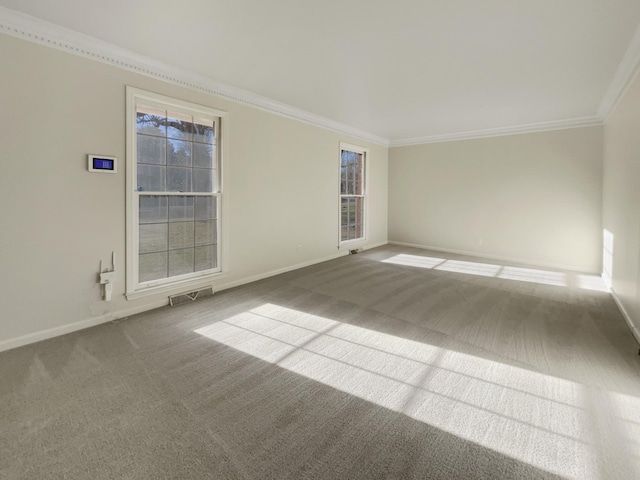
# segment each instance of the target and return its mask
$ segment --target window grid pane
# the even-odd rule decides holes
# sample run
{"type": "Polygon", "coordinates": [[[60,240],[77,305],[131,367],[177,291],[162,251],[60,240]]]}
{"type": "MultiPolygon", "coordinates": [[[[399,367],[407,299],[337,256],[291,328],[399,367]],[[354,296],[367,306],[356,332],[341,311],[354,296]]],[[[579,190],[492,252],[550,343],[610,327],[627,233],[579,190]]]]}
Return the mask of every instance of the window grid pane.
{"type": "Polygon", "coordinates": [[[341,221],[340,219],[341,231],[340,240],[343,241],[358,239],[364,237],[364,196],[341,196],[341,221]]]}
{"type": "Polygon", "coordinates": [[[166,143],[165,138],[138,133],[137,138],[137,164],[166,164],[166,143]]]}
{"type": "Polygon", "coordinates": [[[182,275],[194,272],[194,248],[184,248],[186,249],[170,250],[168,253],[169,269],[168,276],[175,276],[182,275]]]}
{"type": "Polygon", "coordinates": [[[219,118],[215,112],[204,113],[207,109],[192,109],[187,105],[161,107],[165,101],[150,94],[143,96],[135,96],[134,157],[128,167],[133,167],[135,183],[130,187],[137,191],[137,228],[138,268],[137,283],[145,283],[217,269],[219,265],[219,208],[220,186],[218,148],[219,118]]]}
{"type": "Polygon", "coordinates": [[[215,123],[212,119],[200,118],[196,117],[193,119],[194,135],[194,141],[203,143],[208,144],[215,144],[215,123]]]}
{"type": "Polygon", "coordinates": [[[167,139],[167,164],[185,167],[190,167],[192,163],[192,142],[181,141],[173,139],[167,139]]]}
{"type": "Polygon", "coordinates": [[[136,121],[137,161],[137,191],[199,192],[212,193],[219,190],[219,182],[217,176],[217,155],[215,129],[215,120],[202,118],[178,112],[172,112],[145,105],[138,105],[136,121]]]}
{"type": "Polygon", "coordinates": [[[364,237],[364,197],[365,191],[364,178],[364,173],[365,163],[364,154],[342,149],[341,153],[340,176],[341,215],[340,222],[340,241],[342,242],[360,239],[364,237]]]}
{"type": "Polygon", "coordinates": [[[143,282],[161,279],[168,277],[168,268],[167,270],[168,261],[167,252],[158,252],[160,253],[140,254],[139,257],[139,282],[143,282]]]}
{"type": "Polygon", "coordinates": [[[139,282],[145,282],[217,268],[217,235],[218,229],[217,210],[218,200],[216,196],[173,196],[139,195],[139,225],[138,229],[139,245],[139,282]]]}
{"type": "Polygon", "coordinates": [[[166,136],[166,110],[151,106],[139,104],[137,108],[136,123],[136,127],[137,133],[141,133],[149,135],[164,137],[166,136]]]}

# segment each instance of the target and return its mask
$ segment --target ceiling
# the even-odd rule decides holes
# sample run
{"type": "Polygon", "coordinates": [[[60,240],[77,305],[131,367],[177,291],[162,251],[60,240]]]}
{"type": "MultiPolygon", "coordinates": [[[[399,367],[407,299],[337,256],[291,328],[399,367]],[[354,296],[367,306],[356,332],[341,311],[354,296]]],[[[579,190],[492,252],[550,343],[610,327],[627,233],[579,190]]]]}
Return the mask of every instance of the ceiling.
{"type": "Polygon", "coordinates": [[[319,2],[300,0],[146,0],[0,0],[0,5],[33,16],[211,79],[394,141],[543,124],[568,124],[595,118],[640,24],[640,2],[636,0],[431,0],[326,0],[319,2]]]}

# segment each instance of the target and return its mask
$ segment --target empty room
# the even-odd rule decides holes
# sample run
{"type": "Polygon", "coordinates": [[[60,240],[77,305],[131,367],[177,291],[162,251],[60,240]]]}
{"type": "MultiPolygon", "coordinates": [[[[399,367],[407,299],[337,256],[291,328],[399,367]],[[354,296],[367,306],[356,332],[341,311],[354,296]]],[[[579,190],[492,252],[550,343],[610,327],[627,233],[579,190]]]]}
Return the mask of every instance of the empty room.
{"type": "Polygon", "coordinates": [[[191,1],[0,0],[0,219],[0,479],[639,479],[640,471],[640,3],[636,0],[443,1],[191,1]]]}

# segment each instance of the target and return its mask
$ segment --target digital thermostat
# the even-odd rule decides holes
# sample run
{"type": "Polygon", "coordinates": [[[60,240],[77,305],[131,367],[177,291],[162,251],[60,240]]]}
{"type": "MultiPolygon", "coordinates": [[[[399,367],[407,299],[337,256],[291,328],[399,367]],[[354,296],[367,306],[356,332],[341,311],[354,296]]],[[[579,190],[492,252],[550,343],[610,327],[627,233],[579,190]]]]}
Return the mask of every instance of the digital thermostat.
{"type": "Polygon", "coordinates": [[[96,155],[88,155],[88,170],[91,172],[116,173],[117,169],[117,158],[115,157],[96,155]]]}

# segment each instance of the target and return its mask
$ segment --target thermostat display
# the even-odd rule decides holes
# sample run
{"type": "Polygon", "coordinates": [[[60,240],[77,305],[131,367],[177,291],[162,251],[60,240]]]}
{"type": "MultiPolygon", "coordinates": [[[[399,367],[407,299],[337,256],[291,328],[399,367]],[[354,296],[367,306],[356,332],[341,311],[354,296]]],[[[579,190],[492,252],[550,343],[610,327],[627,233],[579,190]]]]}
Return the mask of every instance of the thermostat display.
{"type": "Polygon", "coordinates": [[[91,172],[116,173],[117,169],[117,157],[112,157],[93,155],[88,155],[88,170],[91,172]]]}

